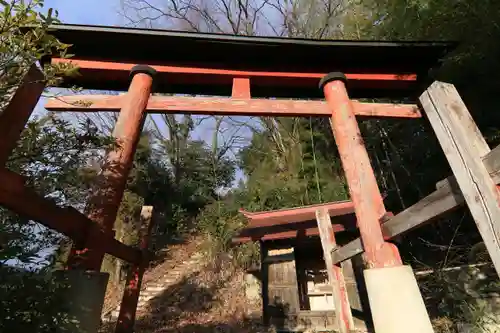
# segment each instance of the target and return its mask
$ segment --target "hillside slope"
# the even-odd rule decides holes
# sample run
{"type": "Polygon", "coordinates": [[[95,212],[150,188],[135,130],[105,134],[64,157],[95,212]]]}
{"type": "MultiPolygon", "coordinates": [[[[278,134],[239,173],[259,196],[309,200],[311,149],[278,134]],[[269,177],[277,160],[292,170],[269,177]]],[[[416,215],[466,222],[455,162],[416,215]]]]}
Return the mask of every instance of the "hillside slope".
{"type": "MultiPolygon", "coordinates": [[[[261,304],[248,301],[245,296],[245,288],[244,271],[234,266],[229,256],[223,254],[211,259],[202,249],[202,239],[198,237],[192,237],[184,243],[169,250],[169,255],[155,267],[145,274],[138,311],[135,331],[143,333],[176,332],[188,333],[207,332],[239,332],[243,333],[261,331],[261,304]]],[[[103,332],[112,332],[118,311],[115,298],[114,302],[108,301],[104,313],[109,317],[113,313],[112,320],[103,327],[103,332]]]]}

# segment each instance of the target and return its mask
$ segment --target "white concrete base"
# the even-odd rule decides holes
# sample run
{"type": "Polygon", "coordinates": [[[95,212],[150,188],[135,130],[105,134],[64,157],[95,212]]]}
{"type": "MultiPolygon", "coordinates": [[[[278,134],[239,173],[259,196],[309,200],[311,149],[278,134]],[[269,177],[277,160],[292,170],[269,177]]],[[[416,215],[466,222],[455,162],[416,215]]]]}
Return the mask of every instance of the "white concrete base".
{"type": "Polygon", "coordinates": [[[397,267],[369,269],[364,271],[366,286],[375,329],[375,333],[430,333],[434,332],[413,272],[410,266],[401,266],[397,267]]]}

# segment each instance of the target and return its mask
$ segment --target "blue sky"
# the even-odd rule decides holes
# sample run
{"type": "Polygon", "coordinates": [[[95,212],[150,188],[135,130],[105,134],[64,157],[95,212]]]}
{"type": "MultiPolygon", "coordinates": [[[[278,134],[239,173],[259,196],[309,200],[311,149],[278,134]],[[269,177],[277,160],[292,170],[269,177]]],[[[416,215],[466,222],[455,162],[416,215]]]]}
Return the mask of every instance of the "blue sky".
{"type": "MultiPolygon", "coordinates": [[[[59,12],[59,18],[63,23],[72,24],[101,25],[114,26],[124,26],[126,23],[119,13],[120,7],[120,0],[45,0],[45,11],[52,7],[59,12]]],[[[199,125],[193,134],[193,139],[203,140],[210,144],[213,134],[214,122],[209,120],[204,122],[200,127],[199,125]]],[[[46,97],[42,97],[35,110],[32,116],[41,116],[45,111],[44,106],[47,100],[46,97]]],[[[48,94],[49,96],[55,93],[60,94],[65,94],[64,90],[58,89],[51,89],[48,94]]],[[[237,171],[235,184],[236,186],[238,180],[244,177],[241,171],[237,171]]],[[[49,249],[39,254],[43,257],[47,253],[51,251],[49,249]]],[[[248,136],[251,133],[247,131],[244,135],[248,136]]],[[[14,261],[6,263],[16,265],[14,261]]]]}
{"type": "Polygon", "coordinates": [[[123,24],[123,21],[118,13],[120,6],[120,0],[45,0],[45,8],[53,8],[59,11],[59,18],[65,23],[80,24],[103,25],[119,25],[123,24]]]}
{"type": "MultiPolygon", "coordinates": [[[[63,23],[74,24],[100,25],[115,26],[123,26],[127,23],[124,18],[120,15],[120,9],[121,7],[120,0],[45,0],[45,10],[52,8],[56,9],[59,13],[59,18],[63,23]]],[[[193,134],[194,139],[202,140],[210,144],[212,139],[214,126],[214,121],[210,119],[205,121],[201,125],[197,127],[193,134]]],[[[46,98],[42,98],[35,113],[36,116],[44,112],[43,106],[46,102],[46,98]]],[[[252,137],[250,131],[242,129],[238,131],[238,134],[248,138],[252,137]]],[[[236,175],[237,180],[235,184],[244,176],[239,170],[236,175]]],[[[225,133],[232,133],[237,130],[229,130],[225,133]]],[[[223,140],[222,136],[219,140],[223,140]]],[[[161,125],[161,121],[158,123],[161,125]]]]}

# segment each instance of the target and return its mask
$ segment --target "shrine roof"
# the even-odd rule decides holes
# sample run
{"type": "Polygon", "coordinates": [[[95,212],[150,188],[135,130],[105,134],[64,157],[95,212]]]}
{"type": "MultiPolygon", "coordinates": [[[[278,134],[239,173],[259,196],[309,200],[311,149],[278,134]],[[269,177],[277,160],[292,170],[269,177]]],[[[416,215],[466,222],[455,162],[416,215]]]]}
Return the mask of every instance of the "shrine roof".
{"type": "Polygon", "coordinates": [[[334,232],[356,229],[356,222],[354,214],[354,204],[350,201],[339,201],[320,204],[269,211],[255,212],[240,211],[248,220],[248,225],[243,229],[239,233],[233,240],[234,243],[241,243],[260,240],[271,240],[293,238],[300,236],[315,236],[319,235],[315,214],[317,210],[323,209],[327,209],[332,220],[332,225],[334,232]]]}
{"type": "MultiPolygon", "coordinates": [[[[76,58],[97,61],[155,65],[184,66],[267,72],[326,73],[333,71],[342,71],[346,73],[405,74],[424,74],[452,49],[455,44],[446,42],[373,41],[329,40],[318,40],[272,37],[235,36],[231,35],[115,27],[61,24],[51,26],[51,33],[63,42],[72,45],[70,51],[76,58]]],[[[85,88],[101,89],[126,90],[128,81],[123,81],[95,79],[76,82],[85,88]]],[[[304,97],[322,96],[316,84],[287,92],[293,96],[304,97]]],[[[276,87],[275,91],[265,91],[257,84],[251,95],[272,95],[279,97],[285,93],[282,87],[276,87]]],[[[223,94],[225,90],[202,91],[200,87],[192,85],[189,93],[223,94]]],[[[371,88],[365,94],[375,91],[371,88]]],[[[209,88],[208,84],[202,88],[209,88]]]]}

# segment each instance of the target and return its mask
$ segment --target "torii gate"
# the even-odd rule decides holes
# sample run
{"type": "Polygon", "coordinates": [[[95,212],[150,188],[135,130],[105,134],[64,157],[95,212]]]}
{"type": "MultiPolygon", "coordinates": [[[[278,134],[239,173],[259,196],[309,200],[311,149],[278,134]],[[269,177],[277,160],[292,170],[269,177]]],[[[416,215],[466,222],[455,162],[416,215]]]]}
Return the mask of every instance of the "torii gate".
{"type": "MultiPolygon", "coordinates": [[[[71,51],[75,56],[70,59],[41,59],[53,63],[71,63],[79,67],[81,76],[67,79],[66,83],[92,89],[129,90],[124,96],[71,96],[51,100],[46,106],[47,110],[84,112],[121,111],[113,135],[121,145],[109,152],[99,180],[101,188],[90,203],[85,216],[72,209],[56,207],[23,186],[23,179],[4,168],[0,172],[0,204],[64,233],[75,240],[71,263],[73,267],[99,271],[104,251],[144,268],[147,256],[114,240],[112,230],[146,112],[262,116],[330,116],[333,131],[347,179],[361,238],[340,249],[331,249],[332,261],[337,263],[363,251],[366,264],[365,275],[375,328],[378,333],[432,332],[432,327],[410,266],[402,264],[397,248],[386,240],[460,204],[458,199],[451,203],[449,197],[456,198],[449,186],[441,186],[432,203],[440,206],[430,213],[422,202],[416,204],[424,213],[394,216],[381,227],[380,222],[386,213],[380,193],[355,116],[421,118],[419,107],[411,104],[396,105],[358,102],[349,98],[415,98],[426,72],[454,46],[448,43],[328,41],[232,36],[137,29],[68,25],[52,26],[54,35],[65,43],[73,45],[71,51]],[[224,96],[220,97],[172,97],[150,96],[152,92],[224,96]],[[286,98],[319,99],[322,91],[325,100],[291,100],[286,98]],[[447,200],[447,207],[436,204],[443,198],[447,200]]],[[[496,154],[485,156],[489,150],[455,91],[446,85],[434,84],[421,98],[430,121],[445,151],[467,203],[471,209],[497,269],[500,265],[498,243],[499,227],[494,222],[500,213],[495,185],[487,172],[496,172],[497,165],[486,160],[495,160],[496,154]],[[463,138],[470,133],[479,138],[470,143],[463,138]],[[457,116],[446,116],[451,104],[457,116]],[[478,197],[483,198],[480,205],[474,203],[478,197]]],[[[4,166],[44,87],[39,72],[33,67],[7,109],[0,116],[0,161],[4,166]]],[[[117,332],[132,332],[135,314],[136,295],[125,294],[117,332]]],[[[130,281],[132,290],[139,293],[141,269],[137,268],[130,281]]],[[[341,332],[349,332],[349,324],[341,324],[341,332]]]]}

